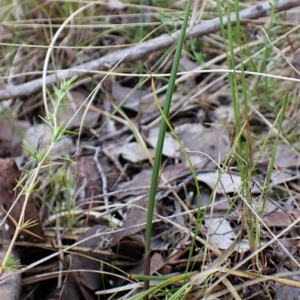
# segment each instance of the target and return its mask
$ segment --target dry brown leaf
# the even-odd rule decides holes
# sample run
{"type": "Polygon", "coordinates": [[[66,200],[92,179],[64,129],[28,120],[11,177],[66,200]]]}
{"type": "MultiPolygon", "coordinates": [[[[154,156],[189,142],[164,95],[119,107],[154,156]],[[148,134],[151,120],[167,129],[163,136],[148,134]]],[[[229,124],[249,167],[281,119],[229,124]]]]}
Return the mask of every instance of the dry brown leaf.
{"type": "MultiPolygon", "coordinates": [[[[300,298],[300,289],[295,288],[281,283],[275,282],[275,291],[274,300],[295,300],[300,298]]],[[[298,282],[300,281],[300,276],[298,275],[292,275],[285,278],[298,282]]],[[[281,266],[282,267],[279,267],[277,272],[280,273],[287,272],[291,273],[287,269],[281,266]]]]}
{"type": "Polygon", "coordinates": [[[4,158],[8,156],[12,157],[22,155],[23,150],[21,146],[21,143],[25,134],[25,132],[30,126],[29,122],[23,121],[16,121],[12,122],[3,116],[0,121],[0,156],[4,158]]]}
{"type": "Polygon", "coordinates": [[[130,266],[135,264],[142,259],[142,258],[144,254],[144,241],[143,239],[142,244],[140,241],[132,240],[131,237],[126,237],[115,245],[111,247],[111,249],[115,254],[116,252],[116,256],[118,259],[121,255],[123,259],[126,258],[129,262],[130,266]]]}
{"type": "Polygon", "coordinates": [[[284,168],[299,166],[300,162],[300,156],[295,149],[294,149],[290,146],[285,144],[283,145],[278,145],[275,158],[275,165],[279,167],[284,168]]]}
{"type": "Polygon", "coordinates": [[[277,202],[273,201],[272,201],[268,198],[264,198],[262,199],[258,196],[257,198],[253,199],[252,203],[252,207],[255,212],[259,215],[262,216],[260,215],[264,216],[274,211],[278,210],[278,205],[274,204],[277,202]],[[263,208],[263,213],[262,211],[263,208]]]}
{"type": "MultiPolygon", "coordinates": [[[[180,147],[178,143],[171,133],[167,132],[166,131],[162,154],[169,157],[179,157],[180,155],[180,147]]],[[[147,141],[154,149],[156,148],[158,137],[159,132],[159,128],[155,127],[150,129],[148,134],[147,141]]]]}
{"type": "Polygon", "coordinates": [[[234,118],[234,111],[232,106],[229,106],[221,105],[213,111],[213,114],[216,120],[218,120],[218,122],[222,122],[227,123],[233,120],[234,118]]]}
{"type": "MultiPolygon", "coordinates": [[[[15,272],[9,271],[5,271],[4,273],[0,275],[0,290],[1,300],[16,300],[20,299],[21,287],[22,287],[21,280],[21,274],[19,274],[15,272]]],[[[6,252],[7,249],[1,249],[0,252],[0,261],[3,262],[4,256],[6,252]]],[[[13,255],[13,259],[17,261],[18,257],[17,255],[14,251],[13,255]]]]}
{"type": "Polygon", "coordinates": [[[286,21],[292,22],[298,25],[300,20],[300,5],[299,7],[295,7],[286,11],[286,21]]]}
{"type": "Polygon", "coordinates": [[[147,214],[148,200],[141,200],[131,204],[131,205],[128,203],[129,208],[127,214],[126,218],[123,223],[122,227],[119,229],[125,229],[121,231],[116,233],[115,233],[112,239],[112,244],[115,245],[121,240],[125,237],[129,237],[145,229],[146,225],[146,218],[147,214]]]}
{"type": "MultiPolygon", "coordinates": [[[[299,71],[297,72],[295,72],[295,77],[299,79],[300,79],[300,73],[299,75],[300,69],[300,47],[294,54],[293,60],[292,63],[294,67],[299,71]]],[[[298,16],[296,17],[300,18],[300,10],[298,7],[298,16]]]]}
{"type": "MultiPolygon", "coordinates": [[[[225,194],[216,194],[213,202],[211,202],[211,189],[204,186],[201,189],[201,207],[205,207],[211,205],[211,207],[209,207],[207,211],[216,213],[219,212],[223,214],[227,211],[231,209],[230,201],[229,200],[227,195],[225,194]]],[[[193,205],[197,205],[197,195],[195,195],[193,201],[193,205]]],[[[191,204],[188,206],[191,207],[191,204]]]]}
{"type": "Polygon", "coordinates": [[[103,192],[103,186],[102,180],[105,180],[105,188],[109,192],[117,179],[119,175],[117,170],[114,165],[110,163],[108,158],[105,156],[101,156],[98,160],[96,165],[95,159],[89,156],[82,156],[76,161],[72,162],[70,166],[71,174],[73,176],[74,188],[76,191],[80,191],[79,201],[83,199],[97,195],[103,192]],[[98,169],[97,164],[100,164],[98,165],[102,169],[98,169]]]}
{"type": "MultiPolygon", "coordinates": [[[[64,101],[63,106],[59,109],[58,118],[58,123],[66,125],[68,123],[67,129],[78,128],[82,125],[88,128],[93,128],[98,122],[99,117],[99,113],[94,111],[89,108],[86,112],[86,107],[82,105],[88,97],[88,94],[82,91],[75,90],[73,91],[69,91],[67,95],[68,100],[64,101]]],[[[85,103],[88,104],[88,102],[85,103]]]]}
{"type": "Polygon", "coordinates": [[[212,190],[216,184],[216,188],[215,191],[220,194],[227,193],[234,193],[238,192],[242,184],[240,176],[236,174],[221,173],[223,174],[219,175],[217,172],[203,172],[205,173],[201,173],[197,174],[197,180],[206,183],[212,190]],[[219,177],[220,176],[220,178],[217,184],[217,186],[216,183],[219,177]]]}
{"type": "MultiPolygon", "coordinates": [[[[287,226],[293,222],[296,219],[300,217],[300,212],[296,210],[295,210],[288,212],[279,209],[277,210],[272,212],[264,215],[263,217],[263,221],[266,226],[270,227],[274,226],[283,227],[287,226]]],[[[233,212],[228,215],[227,219],[230,220],[236,220],[234,221],[240,220],[241,215],[237,212],[233,212]]]]}
{"type": "MultiPolygon", "coordinates": [[[[230,224],[226,219],[222,218],[206,218],[205,220],[205,224],[207,228],[208,234],[210,236],[209,240],[211,244],[212,244],[216,247],[223,250],[227,249],[231,246],[233,242],[236,237],[236,234],[230,224]]],[[[248,251],[250,247],[248,242],[244,240],[239,243],[237,250],[237,251],[241,253],[248,251]]]]}
{"type": "MultiPolygon", "coordinates": [[[[290,145],[285,144],[281,144],[279,145],[278,145],[275,157],[275,163],[274,161],[275,166],[279,167],[280,168],[292,168],[296,167],[300,165],[300,156],[298,152],[290,145]]],[[[261,156],[258,161],[259,165],[264,166],[268,165],[272,154],[273,147],[271,146],[266,149],[266,150],[261,156]]],[[[257,152],[254,156],[256,158],[258,154],[257,152]]],[[[295,148],[299,145],[294,145],[295,148]]]]}
{"type": "MultiPolygon", "coordinates": [[[[109,152],[117,158],[121,155],[125,159],[131,162],[135,163],[143,161],[148,159],[148,156],[144,151],[139,145],[137,142],[130,142],[132,143],[127,143],[123,145],[110,147],[109,152]]],[[[147,149],[148,152],[151,158],[154,156],[154,150],[152,149],[147,149]]]]}
{"type": "MultiPolygon", "coordinates": [[[[26,131],[25,136],[23,140],[24,152],[25,156],[29,155],[25,148],[30,150],[31,152],[36,153],[42,151],[44,152],[48,150],[51,142],[52,137],[51,139],[52,129],[45,124],[39,124],[31,127],[26,131]]],[[[61,140],[57,141],[51,150],[49,158],[60,157],[73,152],[76,149],[70,137],[66,137],[61,140]]]]}
{"type": "Polygon", "coordinates": [[[286,251],[284,251],[284,249],[288,251],[289,253],[293,253],[295,249],[295,245],[292,239],[283,237],[285,238],[282,238],[278,239],[278,242],[276,241],[271,245],[272,249],[266,249],[266,252],[271,254],[272,258],[273,258],[277,261],[283,262],[287,260],[287,259],[290,260],[286,251]]]}
{"type": "Polygon", "coordinates": [[[269,227],[276,226],[281,226],[279,227],[286,226],[287,226],[293,222],[295,216],[297,219],[300,215],[299,212],[295,211],[296,212],[291,212],[291,215],[290,215],[286,212],[280,209],[277,210],[265,215],[263,219],[264,223],[269,227]]]}
{"type": "Polygon", "coordinates": [[[99,172],[96,167],[94,159],[91,157],[82,156],[78,160],[71,163],[70,167],[71,173],[74,177],[72,182],[76,183],[75,190],[81,190],[83,194],[83,198],[92,197],[90,196],[99,194],[102,190],[102,185],[100,176],[99,172]]]}
{"type": "Polygon", "coordinates": [[[125,104],[124,102],[123,107],[131,110],[137,112],[141,112],[144,114],[151,114],[157,111],[157,107],[156,107],[152,93],[147,91],[142,90],[141,92],[138,90],[134,90],[131,88],[121,86],[118,82],[114,81],[112,83],[112,96],[116,103],[119,104],[126,98],[125,104]]]}
{"type": "MultiPolygon", "coordinates": [[[[12,222],[18,222],[24,203],[24,196],[21,196],[19,200],[15,203],[14,207],[10,212],[9,217],[4,221],[6,214],[4,211],[9,211],[19,190],[14,190],[16,186],[17,182],[20,178],[21,174],[14,160],[7,162],[1,159],[0,162],[0,203],[1,209],[0,216],[0,220],[3,224],[1,229],[0,252],[0,262],[2,263],[9,247],[9,246],[3,242],[9,242],[14,234],[15,230],[15,224],[12,222]],[[4,225],[9,224],[8,231],[4,225]]],[[[5,272],[0,275],[0,288],[1,300],[19,300],[21,289],[21,274],[9,270],[5,270],[5,272]]],[[[40,224],[38,212],[34,202],[31,197],[30,197],[25,210],[25,220],[37,221],[36,225],[25,232],[23,230],[19,236],[20,240],[25,240],[31,242],[36,242],[40,239],[34,235],[41,237],[41,241],[44,237],[42,228],[40,224]]],[[[12,256],[13,260],[18,261],[19,259],[17,252],[13,251],[12,256]]]]}
{"type": "MultiPolygon", "coordinates": [[[[180,60],[179,71],[182,72],[191,71],[196,69],[200,66],[198,64],[188,58],[188,56],[184,53],[182,53],[180,60]]],[[[195,73],[191,75],[188,80],[186,80],[184,84],[185,88],[192,90],[196,85],[195,77],[196,78],[199,74],[197,73],[195,73]]]]}
{"type": "MultiPolygon", "coordinates": [[[[22,285],[21,280],[21,274],[19,273],[13,272],[9,270],[5,270],[0,276],[0,290],[1,300],[19,300],[22,285]]],[[[2,264],[4,260],[9,247],[9,245],[4,243],[9,241],[9,232],[6,231],[3,224],[3,227],[1,228],[0,245],[0,261],[2,264]]],[[[13,251],[12,255],[12,259],[19,262],[17,263],[20,265],[19,259],[19,255],[17,251],[13,251]]],[[[0,221],[2,222],[5,216],[5,212],[0,212],[0,221]]]]}
{"type": "MultiPolygon", "coordinates": [[[[151,258],[150,261],[150,270],[149,274],[151,275],[160,270],[165,264],[163,257],[159,254],[158,253],[154,253],[151,258]]],[[[137,265],[129,269],[127,272],[130,275],[128,276],[132,275],[130,274],[137,275],[143,274],[144,270],[144,266],[145,262],[144,257],[137,265]]],[[[121,286],[124,282],[124,280],[122,279],[118,279],[116,283],[116,286],[121,286]]]]}
{"type": "MultiPolygon", "coordinates": [[[[78,128],[82,126],[89,128],[93,128],[97,124],[99,117],[99,113],[94,111],[90,107],[86,112],[86,107],[82,105],[88,97],[89,95],[85,92],[77,90],[78,91],[68,91],[67,98],[59,109],[57,119],[58,124],[64,124],[67,129],[71,129],[78,128]]],[[[49,111],[52,112],[53,108],[52,106],[49,111]]]]}
{"type": "MultiPolygon", "coordinates": [[[[118,193],[114,196],[119,200],[132,195],[140,195],[149,191],[151,179],[152,169],[145,169],[133,177],[131,181],[123,182],[119,183],[115,190],[123,190],[118,193]]],[[[161,185],[165,184],[161,177],[164,177],[168,184],[174,180],[187,175],[190,174],[190,170],[182,165],[168,165],[163,169],[159,184],[161,185]]]]}
{"type": "MultiPolygon", "coordinates": [[[[191,71],[199,67],[199,65],[195,62],[189,59],[187,55],[184,52],[181,56],[180,61],[179,71],[181,72],[186,71],[191,71]]],[[[196,75],[197,77],[197,74],[196,75]]]]}
{"type": "MultiPolygon", "coordinates": [[[[151,256],[150,263],[150,272],[149,274],[151,275],[158,271],[163,267],[165,263],[163,258],[159,253],[155,253],[151,256]]],[[[143,274],[144,270],[144,258],[138,265],[128,270],[128,274],[143,274]]]]}
{"type": "MultiPolygon", "coordinates": [[[[82,295],[74,277],[77,279],[77,273],[74,272],[70,273],[72,272],[68,273],[67,274],[63,284],[62,289],[59,296],[59,300],[70,300],[68,299],[77,300],[83,300],[82,295]]],[[[86,297],[88,298],[84,300],[94,300],[88,297],[86,297]]],[[[70,265],[70,269],[71,271],[71,267],[70,265]]]]}
{"type": "Polygon", "coordinates": [[[117,185],[116,190],[123,190],[114,196],[119,200],[132,195],[140,195],[149,191],[149,189],[151,178],[152,170],[150,169],[145,169],[133,177],[131,181],[122,182],[117,185]]]}
{"type": "Polygon", "coordinates": [[[291,170],[287,169],[282,170],[276,169],[278,170],[274,170],[271,175],[271,180],[273,184],[273,185],[277,185],[277,184],[286,182],[287,181],[296,174],[295,173],[295,172],[291,170]]]}
{"type": "MultiPolygon", "coordinates": [[[[230,149],[230,141],[228,131],[226,127],[222,126],[217,126],[210,128],[206,128],[200,124],[183,124],[174,128],[175,131],[189,155],[192,162],[198,169],[205,168],[216,168],[216,163],[218,164],[222,163],[230,149]]],[[[188,164],[182,152],[180,157],[183,162],[188,166],[188,164]]]]}
{"type": "MultiPolygon", "coordinates": [[[[91,296],[94,291],[101,289],[103,286],[103,278],[100,272],[93,272],[100,269],[101,261],[106,261],[110,259],[102,254],[97,253],[93,250],[99,249],[104,244],[106,244],[106,238],[107,240],[109,235],[97,236],[81,243],[79,246],[88,249],[85,251],[72,254],[66,256],[65,261],[71,271],[78,270],[87,270],[82,272],[72,272],[66,277],[62,294],[60,300],[66,300],[70,299],[68,288],[73,289],[81,292],[85,299],[95,299],[91,296]]],[[[78,238],[78,242],[87,238],[95,235],[99,233],[106,233],[106,228],[100,225],[96,225],[91,228],[85,232],[78,238]]]]}
{"type": "MultiPolygon", "coordinates": [[[[11,208],[13,204],[14,206],[9,215],[18,223],[20,216],[24,203],[24,197],[22,195],[14,205],[15,196],[18,195],[19,189],[14,190],[16,186],[17,182],[20,178],[21,172],[18,168],[14,160],[10,160],[8,163],[4,160],[0,160],[0,205],[8,212],[11,208]]],[[[36,225],[30,228],[29,231],[41,238],[40,242],[44,239],[44,235],[42,227],[40,222],[39,217],[38,211],[34,202],[32,198],[30,197],[25,210],[25,221],[29,220],[36,221],[36,225]]],[[[40,240],[32,235],[21,231],[19,238],[26,241],[33,242],[37,242],[40,240]]],[[[8,217],[8,223],[10,223],[10,236],[13,236],[15,229],[14,225],[8,217]]]]}

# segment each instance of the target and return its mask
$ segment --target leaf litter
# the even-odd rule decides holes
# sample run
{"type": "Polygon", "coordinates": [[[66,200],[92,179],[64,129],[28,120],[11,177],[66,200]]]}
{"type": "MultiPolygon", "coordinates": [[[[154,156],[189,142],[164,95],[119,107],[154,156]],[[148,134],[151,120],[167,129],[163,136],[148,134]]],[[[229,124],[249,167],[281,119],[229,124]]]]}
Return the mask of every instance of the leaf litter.
{"type": "MultiPolygon", "coordinates": [[[[42,169],[25,209],[25,220],[36,220],[36,226],[20,233],[14,247],[14,255],[23,265],[32,267],[23,269],[22,298],[56,300],[79,299],[124,299],[142,291],[130,275],[143,275],[146,219],[153,158],[158,137],[159,114],[149,82],[145,81],[136,88],[137,80],[119,75],[125,72],[132,75],[136,72],[136,65],[121,62],[114,70],[116,74],[105,79],[95,97],[84,103],[96,85],[97,75],[83,79],[67,96],[65,104],[59,111],[57,122],[81,136],[70,134],[55,144],[42,169]]],[[[280,143],[276,152],[270,187],[266,190],[263,186],[273,147],[271,142],[261,155],[259,146],[254,152],[253,161],[258,157],[257,171],[251,175],[252,181],[248,183],[251,202],[247,204],[241,195],[244,179],[236,170],[236,160],[234,148],[234,115],[228,83],[218,74],[206,75],[190,72],[177,84],[170,121],[175,133],[170,130],[166,133],[159,183],[157,189],[151,246],[150,275],[175,275],[184,273],[189,262],[189,271],[196,271],[201,275],[191,280],[191,290],[187,292],[187,299],[199,299],[208,296],[196,287],[205,280],[210,280],[211,299],[227,299],[224,295],[230,296],[230,288],[238,288],[245,278],[228,274],[224,278],[222,268],[227,267],[234,271],[239,262],[251,255],[252,247],[245,233],[250,205],[253,231],[261,231],[257,261],[251,259],[240,266],[239,271],[254,271],[257,277],[287,273],[291,282],[272,281],[267,292],[258,281],[244,288],[244,298],[259,299],[269,293],[275,300],[289,294],[292,300],[300,295],[293,282],[299,281],[299,275],[290,275],[298,269],[298,225],[293,223],[299,218],[299,157],[297,144],[280,143]],[[189,163],[176,138],[179,138],[194,168],[201,192],[200,209],[198,205],[195,185],[189,163]],[[201,211],[202,219],[196,221],[197,209],[201,211]],[[201,222],[200,232],[194,232],[197,222],[201,222]],[[276,241],[271,234],[283,235],[276,241]],[[220,297],[217,292],[225,292],[220,297]],[[192,245],[194,249],[189,256],[192,245]]],[[[1,228],[9,228],[5,238],[11,240],[24,203],[24,197],[16,198],[25,178],[35,166],[26,149],[34,153],[47,151],[51,142],[51,128],[42,122],[39,116],[46,117],[41,104],[31,108],[31,103],[41,103],[41,94],[37,93],[21,101],[12,118],[2,117],[0,138],[2,142],[0,168],[1,203],[8,227],[2,221],[1,228]]],[[[68,68],[78,61],[88,61],[112,51],[113,47],[124,44],[130,33],[125,24],[138,20],[138,15],[130,14],[124,1],[109,1],[107,7],[95,4],[95,12],[113,28],[117,23],[125,27],[119,32],[112,31],[104,36],[91,26],[72,34],[62,33],[60,45],[67,41],[72,44],[88,43],[91,48],[84,50],[58,49],[53,51],[57,60],[49,67],[68,68]],[[96,51],[93,47],[100,44],[106,46],[96,51]]],[[[192,71],[200,67],[208,69],[221,67],[208,60],[218,58],[219,48],[206,40],[202,59],[182,54],[180,72],[192,71]]],[[[20,54],[26,63],[15,62],[20,74],[14,83],[19,84],[36,77],[22,74],[30,70],[41,70],[43,53],[28,53],[24,51],[20,54]]],[[[284,123],[284,129],[289,134],[297,135],[292,126],[297,118],[298,110],[291,108],[288,122],[284,123]]],[[[165,81],[155,78],[161,103],[163,107],[165,81]]],[[[265,138],[266,127],[260,124],[261,136],[250,136],[258,143],[265,138]]],[[[274,62],[268,62],[269,73],[278,70],[274,62]]],[[[43,35],[32,27],[29,33],[34,37],[43,35]]],[[[14,295],[6,299],[19,299],[20,283],[14,295]]],[[[287,15],[287,21],[294,22],[297,17],[295,13],[287,15]]],[[[297,70],[298,50],[291,60],[297,70]]],[[[167,72],[171,61],[167,56],[163,72],[167,72]]],[[[14,282],[21,281],[19,274],[11,273],[14,282]]],[[[271,112],[265,111],[266,119],[275,120],[271,112]]],[[[174,282],[168,286],[175,289],[183,282],[174,282]]],[[[257,125],[248,120],[252,130],[257,130],[257,125]]],[[[5,285],[1,284],[1,292],[4,296],[5,285]]],[[[147,57],[147,65],[155,57],[147,57]]],[[[272,96],[280,98],[280,91],[272,96]]],[[[39,43],[48,45],[39,37],[39,43]]],[[[154,297],[163,298],[158,292],[154,297]]],[[[0,242],[5,251],[5,242],[0,242]]],[[[298,92],[295,85],[294,96],[298,92]]]]}

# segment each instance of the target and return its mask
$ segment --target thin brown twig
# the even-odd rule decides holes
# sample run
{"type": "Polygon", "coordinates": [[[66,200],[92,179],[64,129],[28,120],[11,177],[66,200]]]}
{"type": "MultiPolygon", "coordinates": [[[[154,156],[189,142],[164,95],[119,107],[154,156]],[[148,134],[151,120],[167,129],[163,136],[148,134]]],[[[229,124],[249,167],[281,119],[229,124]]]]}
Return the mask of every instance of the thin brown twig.
{"type": "MultiPolygon", "coordinates": [[[[110,69],[115,64],[120,61],[125,62],[143,58],[150,53],[169,47],[174,43],[180,31],[176,31],[172,36],[163,36],[155,38],[150,41],[133,46],[126,49],[116,51],[100,58],[69,69],[56,71],[57,72],[46,77],[46,85],[49,86],[60,81],[69,79],[76,75],[80,77],[89,75],[90,71],[102,69],[110,69]]],[[[14,86],[8,86],[7,88],[0,90],[0,101],[23,96],[29,96],[41,90],[43,82],[42,78],[40,78],[26,83],[14,86]]],[[[215,18],[215,19],[203,22],[195,26],[186,34],[186,38],[195,37],[200,37],[220,30],[220,22],[219,18],[215,18]]],[[[254,5],[245,9],[241,10],[239,18],[241,22],[251,19],[256,19],[265,16],[271,8],[269,2],[269,1],[254,5]]],[[[299,0],[279,0],[275,10],[277,12],[287,10],[300,5],[299,0]]],[[[236,14],[232,12],[230,19],[232,24],[235,25],[236,19],[236,14]]],[[[222,20],[225,26],[227,22],[227,17],[225,15],[222,20]]]]}

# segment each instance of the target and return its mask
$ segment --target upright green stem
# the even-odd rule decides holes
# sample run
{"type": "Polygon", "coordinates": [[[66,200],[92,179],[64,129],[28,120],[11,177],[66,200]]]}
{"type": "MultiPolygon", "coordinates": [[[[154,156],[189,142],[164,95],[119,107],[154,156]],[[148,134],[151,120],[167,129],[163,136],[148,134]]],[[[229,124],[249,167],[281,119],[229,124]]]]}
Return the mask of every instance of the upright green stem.
{"type": "MultiPolygon", "coordinates": [[[[154,208],[156,195],[156,191],[158,183],[160,167],[161,163],[162,152],[167,124],[163,117],[161,120],[155,154],[153,170],[151,180],[149,198],[147,217],[147,222],[145,244],[145,263],[144,274],[149,276],[150,270],[150,257],[151,243],[152,225],[154,208]]],[[[185,35],[189,17],[192,0],[189,0],[186,8],[183,25],[180,33],[176,50],[172,67],[171,74],[167,91],[166,98],[164,106],[164,114],[168,118],[170,109],[177,73],[178,68],[181,54],[184,42],[185,35]]],[[[149,282],[147,279],[144,283],[144,290],[147,290],[149,287],[149,282]]],[[[148,296],[144,296],[146,300],[148,299],[148,296]]]]}

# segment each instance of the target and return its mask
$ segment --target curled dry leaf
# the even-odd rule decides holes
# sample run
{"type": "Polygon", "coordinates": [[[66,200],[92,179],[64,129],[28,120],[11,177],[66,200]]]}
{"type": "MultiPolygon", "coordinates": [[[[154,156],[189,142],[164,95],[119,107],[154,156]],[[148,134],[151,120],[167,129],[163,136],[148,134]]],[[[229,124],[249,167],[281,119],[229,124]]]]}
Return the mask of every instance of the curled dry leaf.
{"type": "Polygon", "coordinates": [[[150,155],[151,159],[154,155],[154,153],[153,149],[148,149],[144,151],[137,142],[130,142],[132,143],[127,143],[123,145],[119,146],[114,146],[109,149],[110,153],[116,157],[118,158],[121,154],[124,159],[134,163],[140,162],[149,158],[150,155]],[[148,151],[148,156],[147,154],[145,151],[148,151]]]}
{"type": "Polygon", "coordinates": [[[84,292],[85,296],[85,300],[93,300],[93,298],[89,295],[87,291],[84,290],[83,292],[80,290],[77,284],[76,279],[78,278],[74,277],[78,274],[74,275],[72,274],[72,270],[70,266],[69,270],[71,271],[66,275],[61,291],[60,291],[58,300],[65,300],[69,299],[76,300],[83,300],[82,292],[83,294],[84,292]]]}
{"type": "MultiPolygon", "coordinates": [[[[204,186],[201,189],[201,207],[205,207],[206,206],[208,207],[207,211],[208,213],[210,212],[217,216],[224,216],[225,212],[231,210],[232,207],[230,203],[228,195],[224,194],[216,194],[214,197],[214,201],[211,201],[211,189],[204,186]]],[[[197,204],[197,195],[194,195],[193,200],[193,205],[196,206],[197,204]]]]}
{"type": "MultiPolygon", "coordinates": [[[[226,219],[222,218],[209,218],[205,219],[205,225],[206,225],[209,236],[210,236],[209,241],[216,247],[224,250],[230,247],[236,237],[236,235],[232,228],[230,224],[226,219]]],[[[242,253],[248,250],[249,250],[249,243],[246,241],[242,241],[237,248],[238,252],[242,253]]]]}
{"type": "MultiPolygon", "coordinates": [[[[198,181],[203,182],[207,185],[212,189],[216,188],[215,189],[215,191],[219,194],[235,193],[238,192],[242,184],[241,178],[239,174],[228,173],[224,172],[221,175],[216,172],[204,172],[197,174],[197,177],[198,181]]],[[[254,194],[261,193],[262,189],[260,188],[261,184],[260,185],[259,180],[255,180],[256,184],[251,187],[251,193],[254,194]]]]}
{"type": "MultiPolygon", "coordinates": [[[[287,226],[290,224],[296,219],[300,217],[300,212],[296,210],[290,211],[289,213],[280,209],[275,210],[277,211],[273,211],[264,215],[263,217],[263,221],[266,226],[271,227],[276,227],[274,226],[283,227],[287,226]]],[[[235,211],[235,212],[230,213],[227,218],[228,220],[232,220],[236,221],[240,220],[240,213],[239,213],[235,211]]]]}
{"type": "MultiPolygon", "coordinates": [[[[162,153],[166,156],[171,157],[179,157],[180,155],[180,148],[178,143],[171,133],[167,132],[166,132],[163,149],[162,153]]],[[[157,144],[159,130],[158,126],[150,129],[148,134],[147,141],[153,148],[155,148],[157,144]]]]}
{"type": "MultiPolygon", "coordinates": [[[[222,163],[230,149],[230,141],[228,131],[225,126],[218,126],[207,128],[200,124],[183,124],[174,128],[175,131],[189,155],[192,163],[194,165],[199,169],[206,168],[216,168],[216,163],[218,164],[222,163]]],[[[180,156],[181,159],[187,166],[188,164],[182,152],[180,156]]]]}
{"type": "Polygon", "coordinates": [[[216,186],[216,187],[215,191],[220,194],[227,193],[233,193],[238,192],[241,186],[241,179],[239,175],[234,174],[222,173],[219,180],[217,184],[217,186],[216,183],[218,179],[219,175],[217,172],[204,172],[206,173],[201,173],[197,174],[197,180],[203,182],[209,186],[212,189],[216,186]]]}

